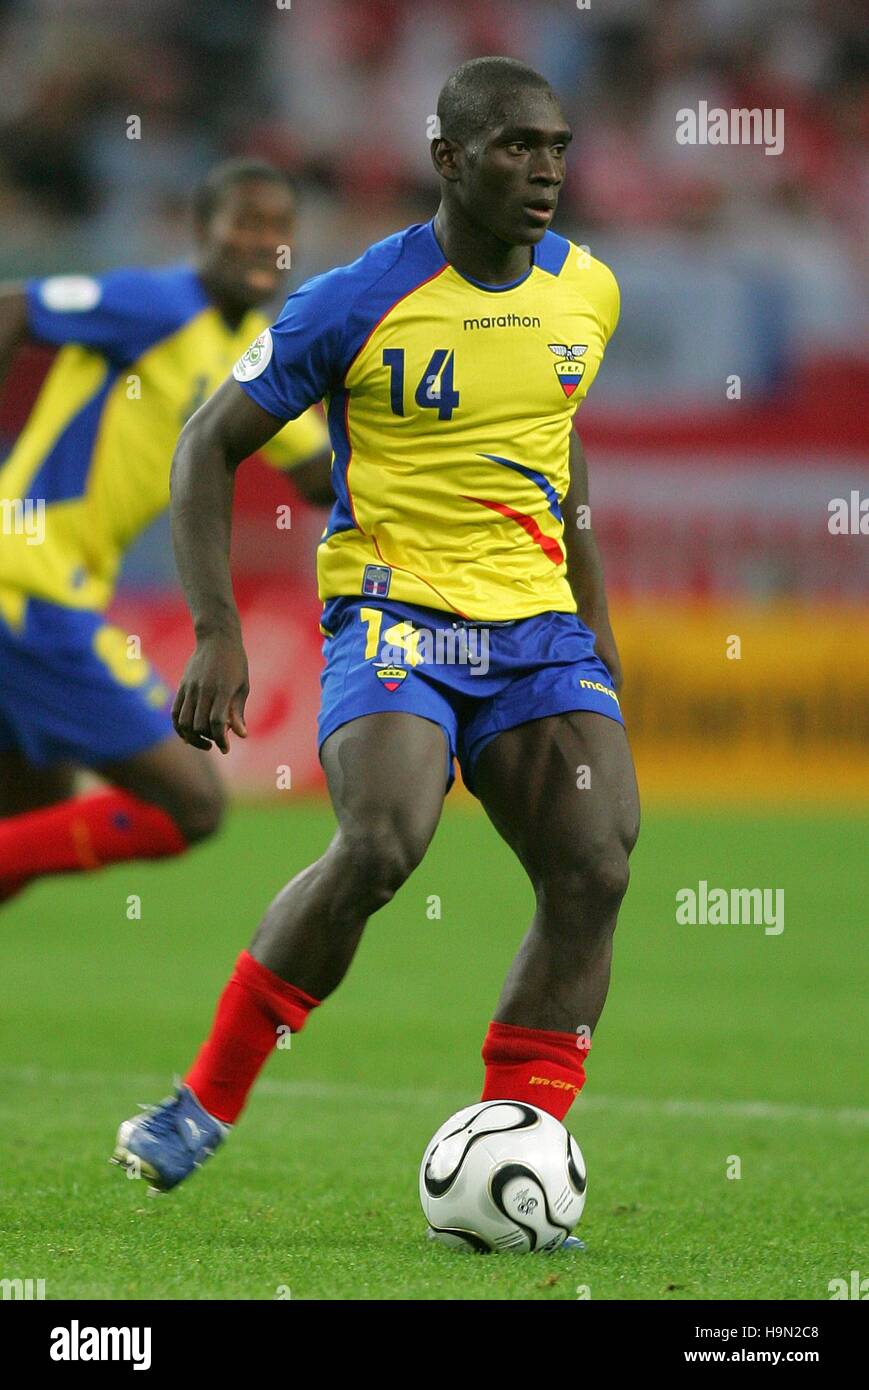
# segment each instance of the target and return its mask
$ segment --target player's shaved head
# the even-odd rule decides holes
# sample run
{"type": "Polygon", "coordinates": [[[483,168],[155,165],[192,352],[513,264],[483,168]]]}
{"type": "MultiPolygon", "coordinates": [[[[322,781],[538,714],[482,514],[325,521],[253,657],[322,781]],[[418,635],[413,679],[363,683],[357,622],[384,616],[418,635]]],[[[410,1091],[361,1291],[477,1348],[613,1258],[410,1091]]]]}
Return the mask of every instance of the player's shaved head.
{"type": "MultiPolygon", "coordinates": [[[[542,239],[553,217],[565,171],[565,154],[572,135],[556,95],[546,78],[523,62],[508,57],[492,56],[473,59],[454,70],[440,93],[437,108],[439,131],[431,143],[431,159],[441,181],[441,203],[436,220],[436,232],[451,241],[453,254],[462,255],[469,268],[474,259],[473,243],[490,246],[489,275],[501,255],[498,246],[528,247],[542,239]]],[[[509,258],[504,273],[509,280],[509,258]]],[[[521,265],[522,255],[512,261],[521,265]]]]}
{"type": "Polygon", "coordinates": [[[486,131],[505,122],[515,112],[523,93],[530,89],[547,94],[557,105],[557,98],[547,80],[534,69],[518,60],[501,55],[470,59],[454,71],[444,85],[438,97],[437,114],[441,137],[467,147],[486,131]]]}

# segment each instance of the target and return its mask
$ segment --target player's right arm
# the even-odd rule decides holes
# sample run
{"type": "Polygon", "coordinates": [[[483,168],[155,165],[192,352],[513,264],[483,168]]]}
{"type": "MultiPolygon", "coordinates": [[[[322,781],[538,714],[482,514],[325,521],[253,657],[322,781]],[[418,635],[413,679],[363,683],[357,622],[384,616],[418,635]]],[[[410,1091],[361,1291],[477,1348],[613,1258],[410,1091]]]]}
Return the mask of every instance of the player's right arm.
{"type": "Polygon", "coordinates": [[[240,462],[263,447],[285,424],[258,405],[231,377],[187,422],[176,446],[170,477],[172,539],[177,568],[193,622],[197,646],[187,664],[173,705],[172,720],[180,737],[197,748],[208,749],[214,742],[223,754],[229,752],[228,730],[246,738],[244,709],[249,689],[247,661],[232,587],[229,557],[234,476],[240,462]]]}
{"type": "MultiPolygon", "coordinates": [[[[227,753],[229,730],[245,738],[244,708],[249,689],[247,664],[230,576],[229,550],[234,473],[241,460],[261,449],[284,426],[330,394],[343,375],[350,355],[345,339],[353,292],[360,290],[351,266],[316,277],[290,296],[277,322],[258,337],[234,367],[232,377],[190,418],[180,437],[172,467],[170,487],[173,543],[179,574],[194,623],[197,646],[187,665],[173,708],[173,719],[177,733],[193,746],[206,749],[213,743],[227,753]]],[[[364,323],[357,328],[357,338],[368,330],[364,323]]]]}
{"type": "Polygon", "coordinates": [[[5,379],[14,356],[19,347],[25,343],[29,336],[27,299],[23,286],[13,285],[0,286],[0,386],[5,379]]]}

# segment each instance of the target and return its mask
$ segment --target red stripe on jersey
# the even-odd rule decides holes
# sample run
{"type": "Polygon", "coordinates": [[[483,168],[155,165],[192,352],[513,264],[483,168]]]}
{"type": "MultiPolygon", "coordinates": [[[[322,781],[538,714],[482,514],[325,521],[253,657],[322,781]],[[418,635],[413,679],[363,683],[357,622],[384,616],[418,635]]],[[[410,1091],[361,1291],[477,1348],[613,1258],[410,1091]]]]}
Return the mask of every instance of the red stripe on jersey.
{"type": "Polygon", "coordinates": [[[462,495],[464,499],[481,504],[518,523],[539,547],[553,564],[558,565],[564,561],[564,554],[558,541],[545,535],[533,518],[510,507],[503,503],[479,498],[462,495]]]}

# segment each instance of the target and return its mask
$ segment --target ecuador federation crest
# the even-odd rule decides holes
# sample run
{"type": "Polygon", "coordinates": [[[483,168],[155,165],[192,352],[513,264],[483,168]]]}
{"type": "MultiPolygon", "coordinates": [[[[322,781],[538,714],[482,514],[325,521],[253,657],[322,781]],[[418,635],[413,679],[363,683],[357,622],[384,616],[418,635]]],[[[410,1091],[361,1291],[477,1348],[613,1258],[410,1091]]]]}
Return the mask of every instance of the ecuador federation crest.
{"type": "Polygon", "coordinates": [[[558,343],[549,343],[549,347],[559,360],[553,366],[564,394],[570,398],[582,379],[585,369],[585,364],[579,360],[587,351],[587,345],[574,345],[570,346],[558,343]]]}
{"type": "Polygon", "coordinates": [[[393,692],[398,689],[402,682],[406,677],[408,673],[406,669],[400,666],[392,665],[386,665],[376,670],[377,677],[389,692],[393,692]]]}

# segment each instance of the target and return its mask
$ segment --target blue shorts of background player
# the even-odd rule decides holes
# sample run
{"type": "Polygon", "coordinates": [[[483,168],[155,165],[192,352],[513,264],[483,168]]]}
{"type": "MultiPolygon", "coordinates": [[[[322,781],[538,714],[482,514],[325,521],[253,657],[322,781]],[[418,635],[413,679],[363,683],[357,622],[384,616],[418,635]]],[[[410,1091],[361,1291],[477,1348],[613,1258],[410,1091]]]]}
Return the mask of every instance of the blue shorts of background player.
{"type": "Polygon", "coordinates": [[[0,751],[18,750],[34,767],[48,767],[63,761],[93,767],[129,758],[174,734],[170,716],[172,692],[142,657],[129,647],[127,635],[107,622],[103,613],[71,609],[32,597],[28,602],[21,631],[13,630],[0,618],[0,751]]]}
{"type": "Polygon", "coordinates": [[[459,619],[442,610],[379,599],[340,596],[326,601],[322,619],[326,664],[321,677],[322,696],[318,727],[318,747],[341,726],[360,716],[395,711],[414,714],[442,726],[447,741],[448,789],[454,780],[453,761],[458,760],[466,786],[474,790],[474,768],[482,749],[498,734],[527,721],[577,710],[591,710],[624,724],[610,672],[594,651],[595,636],[574,613],[550,611],[527,619],[495,623],[459,619]]]}
{"type": "Polygon", "coordinates": [[[15,627],[0,618],[0,905],[14,897],[35,880],[47,874],[92,871],[111,863],[179,855],[218,829],[225,797],[214,764],[175,736],[170,711],[172,692],[140,654],[138,641],[106,621],[104,614],[29,598],[15,627]],[[76,788],[77,774],[83,767],[97,771],[105,785],[89,790],[76,788]]]}

